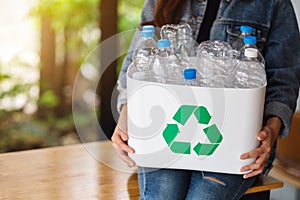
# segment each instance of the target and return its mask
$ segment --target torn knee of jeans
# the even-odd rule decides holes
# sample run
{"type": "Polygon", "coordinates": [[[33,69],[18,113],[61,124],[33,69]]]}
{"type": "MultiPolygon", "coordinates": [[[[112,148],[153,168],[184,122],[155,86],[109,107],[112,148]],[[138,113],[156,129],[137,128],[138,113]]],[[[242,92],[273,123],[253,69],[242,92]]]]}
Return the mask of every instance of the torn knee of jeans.
{"type": "Polygon", "coordinates": [[[222,185],[225,186],[226,184],[222,181],[214,177],[208,176],[204,176],[204,178],[211,181],[222,185]]]}

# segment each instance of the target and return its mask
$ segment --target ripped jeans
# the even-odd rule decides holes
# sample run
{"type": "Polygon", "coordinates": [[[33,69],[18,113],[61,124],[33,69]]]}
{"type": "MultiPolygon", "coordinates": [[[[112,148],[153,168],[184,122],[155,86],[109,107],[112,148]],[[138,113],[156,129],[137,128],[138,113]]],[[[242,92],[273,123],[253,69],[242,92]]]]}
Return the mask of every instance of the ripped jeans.
{"type": "Polygon", "coordinates": [[[241,175],[217,173],[200,171],[169,169],[159,169],[139,167],[138,179],[140,191],[140,200],[179,200],[183,199],[190,200],[223,200],[240,199],[248,188],[252,186],[257,177],[245,179],[241,175]]]}

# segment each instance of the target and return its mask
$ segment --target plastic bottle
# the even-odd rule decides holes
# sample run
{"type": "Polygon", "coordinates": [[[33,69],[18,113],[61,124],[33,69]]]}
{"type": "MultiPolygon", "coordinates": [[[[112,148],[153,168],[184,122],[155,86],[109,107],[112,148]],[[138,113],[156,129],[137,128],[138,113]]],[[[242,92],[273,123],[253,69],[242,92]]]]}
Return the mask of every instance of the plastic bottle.
{"type": "Polygon", "coordinates": [[[138,41],[136,45],[136,47],[132,56],[133,63],[132,64],[132,68],[134,67],[133,71],[132,78],[140,80],[146,80],[148,79],[149,69],[149,65],[151,61],[151,60],[156,53],[157,51],[157,44],[153,38],[153,31],[151,30],[145,30],[141,32],[141,37],[138,41]]]}
{"type": "Polygon", "coordinates": [[[254,48],[246,48],[244,52],[244,56],[242,60],[238,63],[234,71],[231,75],[230,78],[232,81],[232,87],[239,88],[253,88],[260,87],[266,84],[266,75],[265,71],[264,64],[259,61],[258,58],[258,50],[254,48]]]}
{"type": "Polygon", "coordinates": [[[205,41],[200,44],[197,50],[197,56],[200,67],[198,70],[203,78],[202,82],[204,86],[211,87],[224,87],[224,81],[227,75],[232,69],[234,65],[232,55],[233,50],[229,43],[223,41],[219,41],[205,41]]]}
{"type": "Polygon", "coordinates": [[[252,35],[253,31],[253,28],[251,26],[243,25],[240,27],[241,35],[242,37],[247,36],[248,36],[252,35]]]}
{"type": "Polygon", "coordinates": [[[145,25],[143,26],[142,27],[142,31],[147,30],[149,30],[153,32],[153,38],[155,41],[156,43],[158,40],[155,34],[155,27],[152,25],[145,25]]]}
{"type": "Polygon", "coordinates": [[[170,49],[173,51],[175,51],[177,44],[177,25],[173,24],[165,24],[167,25],[163,25],[160,32],[161,39],[166,39],[170,40],[170,49]]]}
{"type": "Polygon", "coordinates": [[[150,69],[152,74],[153,81],[156,82],[172,84],[180,84],[182,81],[182,69],[181,62],[179,58],[175,53],[171,51],[170,46],[170,40],[166,39],[162,39],[158,41],[158,50],[152,61],[150,65],[150,69]]]}
{"type": "Polygon", "coordinates": [[[191,86],[199,86],[199,83],[198,85],[196,77],[197,71],[197,70],[193,68],[188,68],[190,69],[186,69],[183,71],[184,85],[191,86]]]}
{"type": "Polygon", "coordinates": [[[253,48],[258,50],[258,60],[265,65],[265,61],[262,55],[259,51],[256,45],[256,37],[254,36],[245,36],[243,40],[244,42],[244,46],[239,50],[241,58],[239,59],[243,59],[244,53],[246,48],[253,48]]]}
{"type": "Polygon", "coordinates": [[[244,46],[243,40],[245,36],[249,36],[252,35],[253,31],[253,28],[251,26],[243,25],[241,26],[240,27],[240,32],[242,33],[240,33],[235,41],[233,41],[232,46],[234,49],[239,50],[244,46]]]}
{"type": "Polygon", "coordinates": [[[193,39],[192,38],[192,30],[189,24],[181,24],[177,26],[177,41],[176,45],[175,52],[178,56],[185,58],[195,56],[194,43],[193,39]]]}
{"type": "Polygon", "coordinates": [[[153,32],[154,34],[155,30],[155,27],[152,25],[146,25],[142,26],[142,31],[147,30],[149,30],[153,32]]]}

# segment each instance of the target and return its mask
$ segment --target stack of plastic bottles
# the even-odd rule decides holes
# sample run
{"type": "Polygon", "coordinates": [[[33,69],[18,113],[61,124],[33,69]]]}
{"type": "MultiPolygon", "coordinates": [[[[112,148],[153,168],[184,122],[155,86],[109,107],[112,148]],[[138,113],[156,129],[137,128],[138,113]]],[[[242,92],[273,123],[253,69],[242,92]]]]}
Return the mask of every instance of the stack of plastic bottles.
{"type": "Polygon", "coordinates": [[[163,25],[160,31],[160,35],[161,39],[155,41],[154,30],[154,26],[145,26],[141,32],[141,37],[137,43],[135,51],[132,58],[133,61],[130,67],[132,72],[131,78],[144,81],[155,82],[166,84],[184,85],[200,87],[229,88],[254,88],[266,85],[266,80],[265,65],[263,57],[256,46],[256,36],[251,36],[253,29],[248,26],[241,26],[240,30],[241,32],[240,37],[244,44],[240,49],[233,49],[229,43],[222,41],[205,41],[198,45],[192,38],[192,28],[187,24],[172,25],[163,25]]]}

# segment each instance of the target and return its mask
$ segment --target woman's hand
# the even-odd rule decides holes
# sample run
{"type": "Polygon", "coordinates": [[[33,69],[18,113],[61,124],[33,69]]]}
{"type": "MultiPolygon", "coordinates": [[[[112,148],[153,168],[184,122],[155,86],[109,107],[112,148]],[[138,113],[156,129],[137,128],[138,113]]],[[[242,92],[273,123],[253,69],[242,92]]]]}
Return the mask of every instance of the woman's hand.
{"type": "Polygon", "coordinates": [[[241,172],[243,172],[251,170],[251,172],[246,174],[244,174],[244,178],[249,178],[257,175],[262,173],[264,169],[265,165],[266,162],[270,155],[270,151],[271,151],[273,145],[277,139],[280,131],[282,122],[281,121],[278,117],[272,117],[268,119],[267,123],[259,133],[258,132],[257,138],[260,142],[260,146],[255,149],[254,150],[241,155],[240,158],[244,160],[244,159],[255,158],[256,160],[255,162],[249,165],[244,166],[241,168],[241,172]]]}
{"type": "Polygon", "coordinates": [[[133,153],[135,152],[133,148],[129,147],[127,144],[128,139],[127,128],[127,105],[123,105],[120,114],[119,119],[111,139],[112,141],[113,146],[116,150],[117,153],[120,158],[130,166],[133,167],[135,166],[135,162],[131,159],[128,157],[128,153],[133,153]]]}

